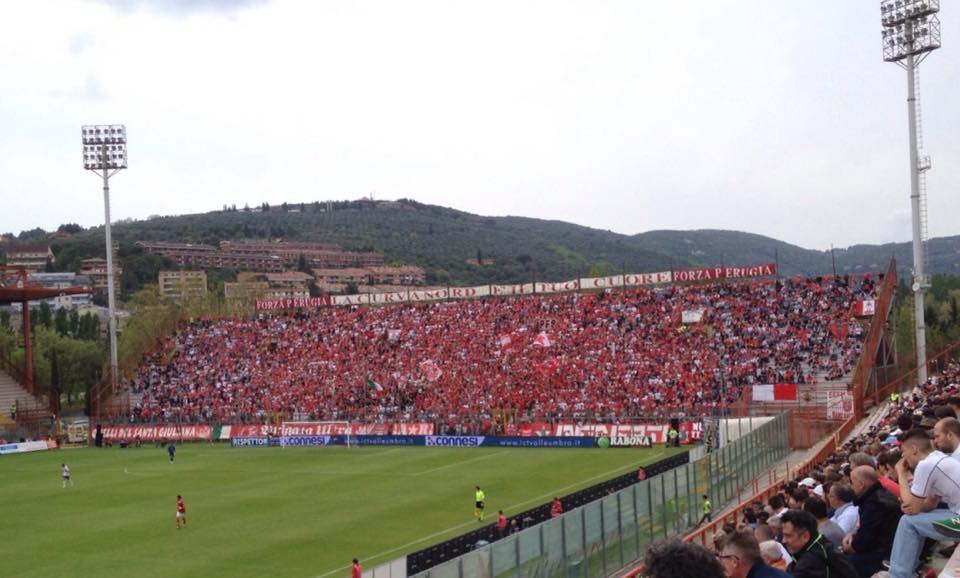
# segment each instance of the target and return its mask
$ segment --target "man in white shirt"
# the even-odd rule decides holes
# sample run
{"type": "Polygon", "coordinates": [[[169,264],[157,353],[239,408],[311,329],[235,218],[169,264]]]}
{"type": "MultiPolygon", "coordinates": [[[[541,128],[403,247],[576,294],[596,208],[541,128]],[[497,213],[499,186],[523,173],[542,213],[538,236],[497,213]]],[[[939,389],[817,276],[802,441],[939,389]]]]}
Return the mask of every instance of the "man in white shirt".
{"type": "Polygon", "coordinates": [[[848,484],[838,482],[831,486],[828,496],[829,503],[835,510],[831,520],[839,526],[845,535],[855,531],[859,517],[859,511],[857,506],[852,503],[856,496],[852,487],[848,484]]]}
{"type": "Polygon", "coordinates": [[[73,483],[71,478],[71,474],[69,466],[62,462],[62,483],[61,487],[65,489],[68,485],[72,487],[73,483]]]}
{"type": "Polygon", "coordinates": [[[935,528],[933,523],[954,517],[960,512],[960,462],[941,452],[934,450],[932,441],[926,431],[920,428],[909,431],[903,438],[901,448],[903,456],[896,466],[904,515],[901,518],[896,532],[890,560],[890,578],[912,578],[919,559],[925,537],[942,541],[944,535],[935,528]],[[940,500],[946,502],[949,509],[935,509],[940,500]],[[908,482],[910,468],[914,471],[913,482],[908,482]]]}

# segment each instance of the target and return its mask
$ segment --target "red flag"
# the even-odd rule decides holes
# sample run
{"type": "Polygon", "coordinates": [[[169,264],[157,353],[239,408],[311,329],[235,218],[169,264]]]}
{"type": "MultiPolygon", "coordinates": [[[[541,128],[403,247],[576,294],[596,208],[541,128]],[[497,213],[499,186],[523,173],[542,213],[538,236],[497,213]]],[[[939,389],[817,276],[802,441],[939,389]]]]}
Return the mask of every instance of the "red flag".
{"type": "Polygon", "coordinates": [[[534,345],[544,347],[551,347],[552,343],[546,331],[541,331],[537,336],[534,341],[534,345]]]}
{"type": "Polygon", "coordinates": [[[775,401],[797,401],[797,384],[789,384],[779,383],[774,385],[773,390],[773,396],[775,401]]]}

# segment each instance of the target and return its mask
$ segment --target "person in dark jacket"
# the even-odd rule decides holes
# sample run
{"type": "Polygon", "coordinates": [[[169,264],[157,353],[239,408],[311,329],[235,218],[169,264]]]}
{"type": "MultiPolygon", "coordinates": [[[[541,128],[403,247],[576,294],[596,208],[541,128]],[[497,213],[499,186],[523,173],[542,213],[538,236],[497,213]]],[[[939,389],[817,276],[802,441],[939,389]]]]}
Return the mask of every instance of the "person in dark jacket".
{"type": "Polygon", "coordinates": [[[788,509],[781,517],[783,524],[783,542],[794,557],[793,563],[788,567],[788,573],[795,578],[858,578],[857,572],[829,541],[818,532],[816,518],[808,512],[788,509]]]}
{"type": "Polygon", "coordinates": [[[727,578],[789,578],[789,574],[769,566],[762,560],[759,544],[752,531],[745,529],[735,531],[722,537],[718,543],[719,552],[718,557],[723,565],[727,578]]]}
{"type": "Polygon", "coordinates": [[[843,541],[843,550],[861,578],[869,578],[882,569],[882,561],[890,557],[893,542],[901,514],[899,501],[879,483],[879,473],[870,465],[856,467],[851,473],[851,481],[856,497],[853,502],[859,509],[859,526],[855,533],[848,534],[843,541]]]}

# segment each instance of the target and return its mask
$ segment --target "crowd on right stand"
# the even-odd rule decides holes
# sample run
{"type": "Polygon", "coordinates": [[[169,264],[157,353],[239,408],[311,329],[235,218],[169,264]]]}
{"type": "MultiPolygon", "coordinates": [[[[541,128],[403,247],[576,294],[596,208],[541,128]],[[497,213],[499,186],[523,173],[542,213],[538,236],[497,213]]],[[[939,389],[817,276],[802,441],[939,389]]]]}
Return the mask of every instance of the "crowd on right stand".
{"type": "MultiPolygon", "coordinates": [[[[935,555],[951,556],[960,538],[960,388],[960,363],[952,362],[923,385],[892,401],[886,416],[868,432],[853,439],[801,479],[789,481],[765,503],[758,502],[740,512],[738,524],[727,524],[714,538],[714,551],[694,543],[671,540],[655,543],[647,550],[641,574],[658,578],[678,578],[682,576],[757,578],[792,576],[796,578],[893,578],[934,577],[939,574],[927,566],[935,555]]],[[[940,577],[956,576],[948,565],[940,577]]]]}

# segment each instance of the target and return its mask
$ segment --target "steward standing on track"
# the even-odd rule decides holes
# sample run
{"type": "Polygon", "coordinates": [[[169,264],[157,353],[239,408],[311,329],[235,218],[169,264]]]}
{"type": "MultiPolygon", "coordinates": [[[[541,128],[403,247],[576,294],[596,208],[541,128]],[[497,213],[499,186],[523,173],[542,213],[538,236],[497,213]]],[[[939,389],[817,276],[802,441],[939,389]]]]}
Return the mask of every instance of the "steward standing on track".
{"type": "Polygon", "coordinates": [[[480,486],[476,486],[475,497],[475,517],[479,518],[477,520],[482,522],[484,518],[485,494],[480,486]]]}

